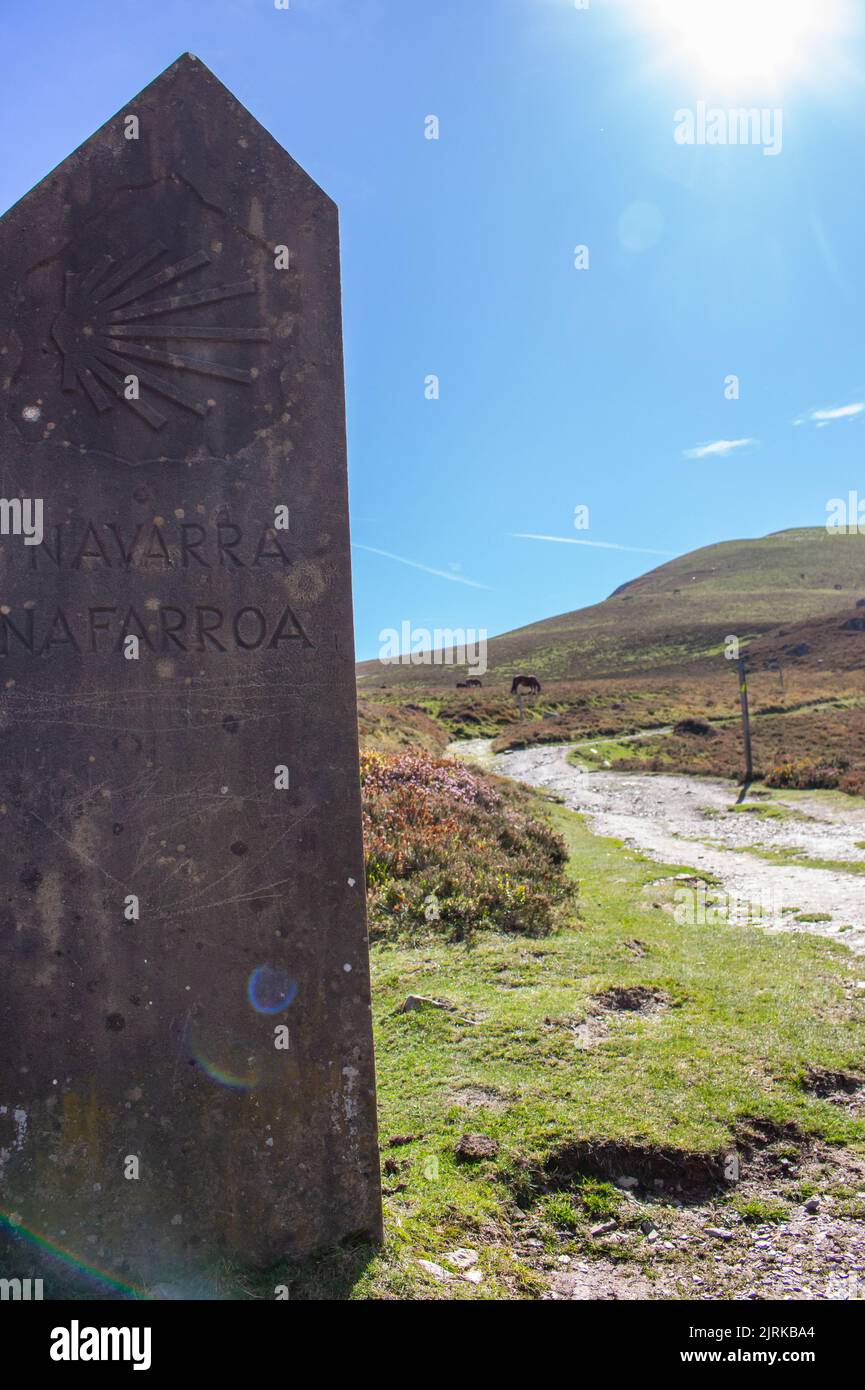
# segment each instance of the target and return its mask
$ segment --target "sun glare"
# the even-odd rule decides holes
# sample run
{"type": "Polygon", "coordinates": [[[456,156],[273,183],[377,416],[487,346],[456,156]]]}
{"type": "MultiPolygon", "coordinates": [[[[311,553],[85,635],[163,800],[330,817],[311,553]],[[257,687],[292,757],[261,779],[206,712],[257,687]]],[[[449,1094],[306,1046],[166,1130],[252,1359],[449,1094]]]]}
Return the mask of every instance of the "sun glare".
{"type": "Polygon", "coordinates": [[[670,45],[670,57],[686,63],[695,71],[728,83],[763,81],[773,84],[810,66],[823,42],[837,34],[840,19],[839,0],[637,0],[638,8],[659,36],[670,45]]]}

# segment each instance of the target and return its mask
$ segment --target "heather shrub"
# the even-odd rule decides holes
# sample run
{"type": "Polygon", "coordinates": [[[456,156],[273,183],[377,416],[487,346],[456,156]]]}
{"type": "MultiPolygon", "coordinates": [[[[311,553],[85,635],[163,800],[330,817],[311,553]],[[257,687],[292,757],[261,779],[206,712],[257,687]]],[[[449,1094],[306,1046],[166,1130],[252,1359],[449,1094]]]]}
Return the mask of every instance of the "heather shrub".
{"type": "Polygon", "coordinates": [[[839,763],[819,762],[806,760],[785,760],[773,767],[765,778],[766,785],[778,788],[817,789],[837,788],[840,784],[844,767],[839,763]]]}
{"type": "Polygon", "coordinates": [[[487,776],[452,761],[415,751],[393,755],[365,751],[361,757],[365,852],[371,937],[442,935],[453,941],[465,940],[477,931],[492,930],[539,936],[550,932],[577,897],[575,886],[565,877],[566,849],[560,837],[526,811],[519,793],[487,776]]]}
{"type": "Polygon", "coordinates": [[[693,718],[687,718],[676,723],[673,732],[677,735],[689,735],[710,738],[718,738],[718,731],[705,720],[693,718]]]}

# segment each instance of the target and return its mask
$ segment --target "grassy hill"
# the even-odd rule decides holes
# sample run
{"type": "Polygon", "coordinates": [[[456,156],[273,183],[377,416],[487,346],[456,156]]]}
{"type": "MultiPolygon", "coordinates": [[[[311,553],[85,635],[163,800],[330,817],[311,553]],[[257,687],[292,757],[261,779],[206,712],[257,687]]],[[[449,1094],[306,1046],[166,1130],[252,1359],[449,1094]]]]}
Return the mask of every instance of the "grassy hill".
{"type": "Polygon", "coordinates": [[[831,670],[837,672],[857,671],[865,668],[865,600],[859,599],[863,607],[846,608],[793,624],[786,624],[756,639],[748,648],[749,661],[755,666],[778,663],[786,669],[793,661],[800,670],[831,670]]]}
{"type": "MultiPolygon", "coordinates": [[[[723,542],[681,556],[627,583],[600,604],[538,622],[490,640],[485,685],[506,681],[518,670],[533,672],[540,678],[564,680],[678,671],[700,665],[719,654],[729,633],[750,641],[783,625],[798,624],[832,613],[840,624],[856,613],[855,602],[865,596],[865,536],[830,535],[824,528],[804,528],[775,533],[763,538],[723,542]]],[[[404,684],[451,684],[464,676],[464,669],[439,665],[386,667],[373,660],[357,667],[361,687],[404,684]]],[[[858,634],[843,643],[846,659],[865,642],[865,635],[858,634]]]]}

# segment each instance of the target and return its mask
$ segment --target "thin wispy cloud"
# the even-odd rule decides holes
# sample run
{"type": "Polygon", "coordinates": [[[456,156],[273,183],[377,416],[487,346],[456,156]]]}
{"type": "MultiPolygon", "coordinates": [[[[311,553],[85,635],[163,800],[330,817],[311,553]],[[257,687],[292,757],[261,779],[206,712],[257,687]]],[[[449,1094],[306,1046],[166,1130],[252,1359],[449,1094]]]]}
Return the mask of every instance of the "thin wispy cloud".
{"type": "Polygon", "coordinates": [[[507,533],[513,538],[533,540],[584,546],[660,556],[673,556],[678,552],[669,552],[661,550],[637,547],[621,544],[533,533],[507,533]]]}
{"type": "Polygon", "coordinates": [[[865,412],[865,402],[855,402],[844,406],[813,410],[792,422],[796,426],[800,426],[806,423],[814,423],[818,428],[822,428],[835,421],[852,418],[865,412]]]}
{"type": "Polygon", "coordinates": [[[440,570],[384,550],[352,542],[352,548],[382,557],[446,580],[479,589],[488,590],[490,586],[472,580],[462,575],[449,571],[440,570]]]}
{"type": "Polygon", "coordinates": [[[699,445],[684,451],[684,457],[690,459],[702,459],[708,457],[723,457],[734,451],[757,443],[756,439],[748,438],[729,440],[723,439],[699,445]]]}

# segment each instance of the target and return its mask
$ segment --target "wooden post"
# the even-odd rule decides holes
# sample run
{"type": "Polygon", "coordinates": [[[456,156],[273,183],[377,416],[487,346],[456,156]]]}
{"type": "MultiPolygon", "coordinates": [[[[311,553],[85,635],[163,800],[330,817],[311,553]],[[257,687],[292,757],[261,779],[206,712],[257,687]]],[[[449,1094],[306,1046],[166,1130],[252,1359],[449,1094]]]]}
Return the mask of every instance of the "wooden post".
{"type": "Polygon", "coordinates": [[[753,780],[753,765],[748,696],[746,664],[744,659],[738,661],[740,700],[742,719],[743,738],[746,764],[745,782],[746,786],[753,780]]]}
{"type": "Polygon", "coordinates": [[[517,692],[516,696],[521,720],[524,716],[524,701],[525,697],[519,692],[517,692]]]}

